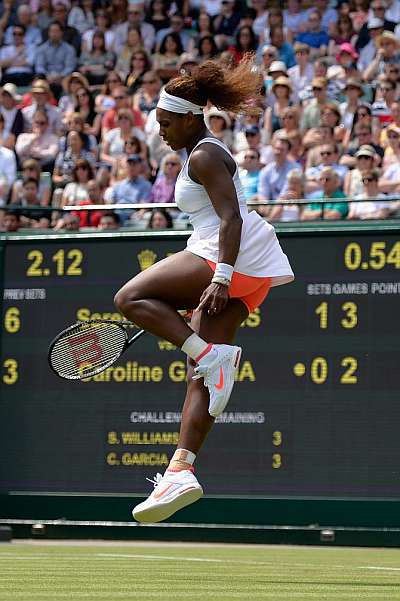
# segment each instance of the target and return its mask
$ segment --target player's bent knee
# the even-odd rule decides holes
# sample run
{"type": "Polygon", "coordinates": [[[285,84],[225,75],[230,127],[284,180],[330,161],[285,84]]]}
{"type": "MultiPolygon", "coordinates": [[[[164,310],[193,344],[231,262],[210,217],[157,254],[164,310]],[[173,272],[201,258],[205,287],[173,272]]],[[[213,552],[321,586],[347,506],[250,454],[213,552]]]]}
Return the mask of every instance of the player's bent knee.
{"type": "Polygon", "coordinates": [[[125,315],[129,311],[131,314],[135,309],[135,305],[139,304],[142,299],[135,290],[128,290],[122,287],[116,294],[114,298],[114,304],[121,313],[125,315]]]}

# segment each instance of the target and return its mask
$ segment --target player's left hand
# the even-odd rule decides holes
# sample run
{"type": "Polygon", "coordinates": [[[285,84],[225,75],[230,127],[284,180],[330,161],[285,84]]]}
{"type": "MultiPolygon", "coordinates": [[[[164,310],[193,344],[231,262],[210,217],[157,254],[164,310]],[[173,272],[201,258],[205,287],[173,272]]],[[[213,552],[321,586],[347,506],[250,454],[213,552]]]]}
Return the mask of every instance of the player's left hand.
{"type": "Polygon", "coordinates": [[[206,310],[209,315],[216,315],[223,311],[227,304],[229,299],[228,287],[224,285],[216,283],[211,283],[204,291],[200,299],[199,304],[195,311],[206,310]]]}

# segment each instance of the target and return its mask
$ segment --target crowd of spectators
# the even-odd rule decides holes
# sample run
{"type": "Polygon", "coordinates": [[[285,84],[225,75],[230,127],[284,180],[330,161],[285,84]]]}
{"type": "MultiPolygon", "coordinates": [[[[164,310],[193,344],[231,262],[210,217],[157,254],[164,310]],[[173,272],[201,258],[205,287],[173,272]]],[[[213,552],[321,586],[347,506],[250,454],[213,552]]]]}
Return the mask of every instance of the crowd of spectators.
{"type": "Polygon", "coordinates": [[[225,143],[236,158],[245,195],[251,206],[271,221],[302,221],[320,219],[383,219],[400,214],[400,0],[288,0],[284,3],[274,0],[25,0],[0,2],[0,231],[16,231],[20,228],[51,228],[73,232],[82,228],[115,229],[125,227],[171,228],[186,218],[174,211],[124,208],[127,203],[172,203],[176,178],[185,159],[185,152],[174,153],[159,137],[155,111],[161,87],[176,75],[187,73],[207,59],[219,59],[228,70],[248,52],[255,54],[256,76],[263,76],[262,94],[249,115],[233,115],[212,106],[206,107],[205,120],[212,134],[225,143]],[[70,206],[115,205],[94,210],[64,211],[70,206]]]}

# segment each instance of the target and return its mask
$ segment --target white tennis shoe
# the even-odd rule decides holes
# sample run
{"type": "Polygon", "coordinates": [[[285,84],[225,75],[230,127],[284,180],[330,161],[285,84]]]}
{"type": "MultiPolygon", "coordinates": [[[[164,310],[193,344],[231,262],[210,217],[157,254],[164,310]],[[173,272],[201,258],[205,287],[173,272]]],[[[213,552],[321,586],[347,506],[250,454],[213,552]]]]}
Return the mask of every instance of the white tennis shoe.
{"type": "Polygon", "coordinates": [[[183,470],[175,472],[167,470],[163,477],[159,472],[153,480],[151,479],[146,479],[154,484],[154,490],[146,500],[138,505],[132,510],[132,514],[135,520],[139,522],[148,522],[153,523],[163,521],[172,515],[177,511],[201,498],[204,491],[191,470],[183,470]]]}
{"type": "Polygon", "coordinates": [[[210,397],[209,410],[209,414],[214,417],[219,416],[224,410],[229,400],[235,380],[235,375],[239,366],[242,351],[241,347],[221,344],[213,344],[211,350],[199,361],[198,365],[194,370],[195,374],[192,379],[204,378],[204,385],[208,388],[210,397]]]}

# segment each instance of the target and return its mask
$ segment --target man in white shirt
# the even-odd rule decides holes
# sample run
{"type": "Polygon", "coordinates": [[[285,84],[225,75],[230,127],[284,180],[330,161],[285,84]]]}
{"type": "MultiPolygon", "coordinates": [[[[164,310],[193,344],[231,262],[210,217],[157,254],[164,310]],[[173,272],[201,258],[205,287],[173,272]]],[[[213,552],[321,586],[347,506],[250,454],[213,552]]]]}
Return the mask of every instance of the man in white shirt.
{"type": "Polygon", "coordinates": [[[296,60],[296,65],[288,69],[288,75],[292,83],[294,100],[298,101],[299,97],[299,93],[310,85],[314,76],[314,68],[310,61],[310,48],[306,43],[296,42],[294,45],[295,56],[296,60]]]}

